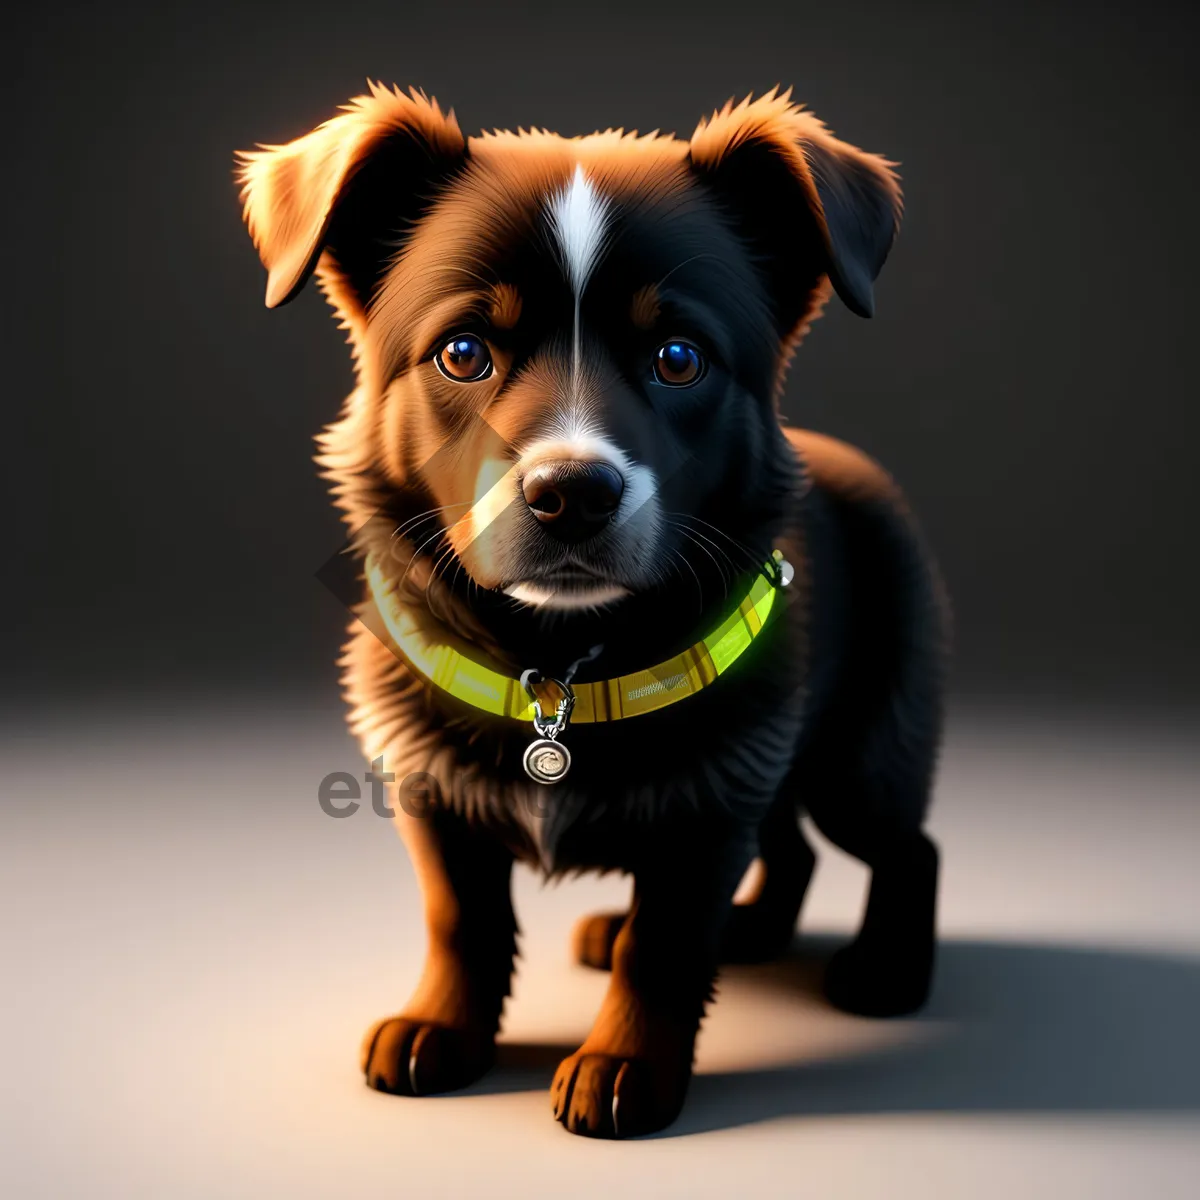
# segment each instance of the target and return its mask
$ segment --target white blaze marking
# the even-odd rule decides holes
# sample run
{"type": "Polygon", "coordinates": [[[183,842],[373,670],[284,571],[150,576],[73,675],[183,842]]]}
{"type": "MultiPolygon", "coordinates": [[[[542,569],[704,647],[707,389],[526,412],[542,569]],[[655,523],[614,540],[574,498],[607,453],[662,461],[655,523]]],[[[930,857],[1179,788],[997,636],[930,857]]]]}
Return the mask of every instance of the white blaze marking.
{"type": "MultiPolygon", "coordinates": [[[[623,496],[611,523],[615,527],[626,526],[618,552],[631,561],[627,573],[637,577],[645,573],[644,556],[657,539],[661,516],[655,476],[650,468],[633,462],[619,447],[602,435],[601,425],[587,400],[581,346],[581,300],[591,277],[604,254],[612,204],[594,186],[578,163],[571,177],[548,201],[547,216],[566,280],[572,291],[574,303],[571,388],[542,437],[525,448],[512,472],[518,480],[541,462],[570,460],[606,462],[619,471],[625,482],[623,496]]],[[[567,592],[553,590],[527,579],[506,586],[507,595],[527,605],[549,609],[598,608],[627,596],[627,588],[609,583],[567,592]]],[[[504,493],[497,491],[495,501],[504,493]]]]}
{"type": "Polygon", "coordinates": [[[573,368],[574,380],[578,384],[581,356],[580,333],[580,306],[583,293],[602,252],[609,214],[609,202],[594,189],[578,164],[570,182],[551,198],[549,210],[551,227],[558,244],[567,278],[574,295],[573,368]]]}

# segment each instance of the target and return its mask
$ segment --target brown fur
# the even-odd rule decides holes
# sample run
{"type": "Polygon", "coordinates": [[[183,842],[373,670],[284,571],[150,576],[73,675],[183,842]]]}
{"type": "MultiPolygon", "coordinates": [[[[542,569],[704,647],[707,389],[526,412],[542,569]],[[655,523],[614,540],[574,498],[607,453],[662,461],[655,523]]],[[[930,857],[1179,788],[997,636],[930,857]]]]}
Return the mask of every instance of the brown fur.
{"type": "MultiPolygon", "coordinates": [[[[578,959],[613,971],[608,992],[588,1039],[559,1068],[551,1091],[556,1115],[571,1131],[611,1137],[660,1129],[679,1113],[718,959],[774,954],[789,942],[814,860],[795,822],[800,798],[829,835],[871,865],[876,875],[864,931],[831,967],[831,995],[856,1011],[907,1011],[923,999],[932,965],[932,907],[937,855],[920,830],[936,742],[941,603],[896,486],[859,451],[812,433],[780,429],[773,410],[791,355],[835,289],[856,312],[870,313],[870,285],[894,234],[902,202],[891,164],[834,138],[821,122],[778,92],[720,109],[688,139],[611,131],[569,140],[538,130],[464,138],[454,117],[422,94],[372,86],[332,120],[298,141],[241,155],[244,218],[268,272],[267,305],[286,303],[312,270],[350,337],[358,379],[337,420],[320,435],[318,461],[358,551],[380,561],[404,600],[512,675],[557,644],[553,626],[528,626],[479,602],[506,582],[523,537],[520,503],[509,504],[517,456],[542,433],[544,415],[567,393],[624,422],[622,441],[653,452],[664,436],[639,399],[615,415],[621,374],[597,352],[573,375],[565,354],[548,351],[519,361],[512,340],[544,296],[480,272],[480,259],[529,238],[531,217],[581,164],[630,219],[684,213],[715,263],[710,302],[737,327],[729,385],[745,402],[705,454],[713,468],[672,477],[696,511],[738,436],[751,432],[746,462],[721,494],[729,506],[748,505],[740,550],[754,566],[777,544],[797,568],[790,602],[739,668],[702,694],[647,718],[570,730],[581,765],[568,786],[535,786],[516,766],[530,733],[447,702],[390,649],[369,599],[362,599],[341,664],[352,729],[365,753],[401,781],[418,772],[432,787],[419,813],[399,795],[395,817],[420,882],[429,941],[425,970],[407,1006],[368,1031],[360,1063],[372,1087],[412,1095],[468,1085],[490,1065],[516,951],[509,876],[516,857],[552,873],[581,869],[630,870],[636,883],[631,911],[589,918],[575,933],[578,959]],[[443,377],[429,363],[440,338],[480,315],[494,334],[492,375],[465,386],[443,377]],[[729,910],[738,880],[756,854],[764,869],[747,903],[729,910]],[[422,507],[442,515],[425,543],[422,507]]],[[[605,675],[645,666],[697,639],[676,598],[656,609],[661,572],[629,581],[645,615],[612,638],[605,675]]],[[[670,336],[663,284],[698,253],[621,291],[618,310],[628,339],[670,336]]],[[[729,557],[713,522],[692,529],[729,557]]],[[[700,589],[700,627],[717,610],[700,589]]]]}
{"type": "Polygon", "coordinates": [[[635,292],[631,308],[631,318],[635,326],[641,329],[648,330],[653,328],[661,313],[661,307],[659,299],[657,285],[649,284],[635,292]]]}

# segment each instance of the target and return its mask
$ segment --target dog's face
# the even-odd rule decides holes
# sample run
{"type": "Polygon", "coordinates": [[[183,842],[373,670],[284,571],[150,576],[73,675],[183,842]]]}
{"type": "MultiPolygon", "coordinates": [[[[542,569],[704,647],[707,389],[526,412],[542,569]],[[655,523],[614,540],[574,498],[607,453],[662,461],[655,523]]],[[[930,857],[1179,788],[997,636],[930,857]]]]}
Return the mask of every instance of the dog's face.
{"type": "Polygon", "coordinates": [[[323,461],[353,525],[385,511],[388,525],[460,565],[475,584],[535,607],[574,608],[614,604],[699,561],[737,570],[753,568],[755,531],[772,531],[791,481],[791,462],[775,414],[775,396],[791,351],[833,287],[857,313],[870,315],[872,284],[894,237],[900,196],[887,164],[834,139],[815,119],[775,95],[715,114],[689,141],[606,133],[576,140],[533,132],[463,139],[453,118],[422,97],[373,88],[338,117],[299,141],[243,155],[244,212],[269,274],[268,305],[290,300],[313,270],[352,334],[360,386],[325,439],[323,461]]]}

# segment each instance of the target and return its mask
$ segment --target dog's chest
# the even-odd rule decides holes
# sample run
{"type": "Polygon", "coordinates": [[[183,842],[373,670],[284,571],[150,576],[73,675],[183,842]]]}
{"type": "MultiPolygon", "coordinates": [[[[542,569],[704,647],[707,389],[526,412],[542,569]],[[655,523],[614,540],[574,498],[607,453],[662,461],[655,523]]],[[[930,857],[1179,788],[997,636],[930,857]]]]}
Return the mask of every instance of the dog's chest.
{"type": "Polygon", "coordinates": [[[555,858],[553,845],[547,837],[548,823],[555,808],[555,798],[550,789],[538,788],[531,792],[513,797],[506,815],[524,836],[529,848],[524,856],[530,864],[549,874],[555,869],[555,858]]]}
{"type": "Polygon", "coordinates": [[[644,840],[661,832],[662,813],[655,813],[653,802],[638,789],[607,786],[595,787],[583,776],[572,784],[547,786],[523,781],[494,790],[486,806],[470,805],[477,820],[508,845],[516,858],[548,876],[574,870],[628,870],[644,850],[644,840]]]}

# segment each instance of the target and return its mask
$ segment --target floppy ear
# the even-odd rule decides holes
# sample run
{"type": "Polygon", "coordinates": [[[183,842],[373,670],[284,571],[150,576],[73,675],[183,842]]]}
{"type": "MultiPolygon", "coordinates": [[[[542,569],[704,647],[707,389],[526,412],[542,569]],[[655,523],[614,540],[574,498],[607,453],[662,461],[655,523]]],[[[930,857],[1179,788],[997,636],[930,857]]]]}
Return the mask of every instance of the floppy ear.
{"type": "Polygon", "coordinates": [[[369,94],[352,99],[337,115],[308,134],[283,146],[264,146],[237,155],[244,219],[268,274],[266,305],[273,308],[288,302],[299,292],[320,261],[322,279],[335,305],[346,318],[361,317],[406,225],[419,216],[439,184],[447,180],[465,162],[466,144],[452,112],[443,114],[436,102],[413,90],[406,94],[369,82],[369,94]]]}
{"type": "Polygon", "coordinates": [[[719,196],[766,272],[781,332],[786,341],[820,309],[822,276],[827,276],[840,298],[854,313],[868,318],[875,311],[872,286],[888,254],[897,229],[902,207],[900,188],[890,162],[836,139],[813,114],[790,102],[790,91],[727,105],[697,127],[689,145],[692,167],[719,196]]]}

